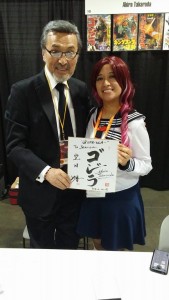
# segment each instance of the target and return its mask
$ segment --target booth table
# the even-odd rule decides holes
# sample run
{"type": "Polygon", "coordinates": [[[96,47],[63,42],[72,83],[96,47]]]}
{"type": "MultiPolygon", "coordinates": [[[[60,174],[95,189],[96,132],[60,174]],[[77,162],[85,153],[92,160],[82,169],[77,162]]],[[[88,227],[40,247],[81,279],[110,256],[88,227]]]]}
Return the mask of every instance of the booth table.
{"type": "Polygon", "coordinates": [[[163,275],[152,272],[149,268],[152,256],[152,252],[106,251],[82,250],[49,250],[27,249],[12,249],[0,248],[0,300],[93,300],[121,298],[123,300],[169,300],[169,274],[163,275]]]}

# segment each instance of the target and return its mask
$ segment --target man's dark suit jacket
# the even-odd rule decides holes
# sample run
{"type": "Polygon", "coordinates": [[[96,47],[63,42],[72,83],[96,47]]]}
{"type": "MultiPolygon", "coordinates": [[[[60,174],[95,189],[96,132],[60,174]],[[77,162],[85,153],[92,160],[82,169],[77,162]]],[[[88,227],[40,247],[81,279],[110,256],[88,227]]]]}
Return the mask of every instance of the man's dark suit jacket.
{"type": "MultiPolygon", "coordinates": [[[[45,181],[41,183],[35,180],[47,164],[56,168],[60,168],[60,158],[59,143],[56,119],[54,109],[52,96],[43,70],[41,73],[33,77],[26,79],[14,84],[11,89],[11,93],[8,100],[5,116],[6,121],[7,153],[8,158],[14,162],[18,168],[20,181],[19,186],[19,203],[27,215],[35,217],[51,215],[57,200],[57,194],[62,192],[45,181]]],[[[86,121],[89,109],[89,98],[87,88],[84,82],[74,78],[70,78],[68,83],[74,108],[76,124],[77,137],[85,137],[86,121]]]]}

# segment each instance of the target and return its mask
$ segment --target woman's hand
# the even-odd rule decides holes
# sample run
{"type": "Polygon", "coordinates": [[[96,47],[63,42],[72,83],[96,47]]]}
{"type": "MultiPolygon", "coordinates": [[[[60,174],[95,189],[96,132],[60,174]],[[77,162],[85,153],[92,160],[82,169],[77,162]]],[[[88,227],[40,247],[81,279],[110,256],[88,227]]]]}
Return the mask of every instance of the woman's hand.
{"type": "Polygon", "coordinates": [[[132,156],[132,150],[128,147],[127,147],[124,145],[123,144],[119,144],[118,147],[118,163],[123,166],[125,166],[132,156]]]}

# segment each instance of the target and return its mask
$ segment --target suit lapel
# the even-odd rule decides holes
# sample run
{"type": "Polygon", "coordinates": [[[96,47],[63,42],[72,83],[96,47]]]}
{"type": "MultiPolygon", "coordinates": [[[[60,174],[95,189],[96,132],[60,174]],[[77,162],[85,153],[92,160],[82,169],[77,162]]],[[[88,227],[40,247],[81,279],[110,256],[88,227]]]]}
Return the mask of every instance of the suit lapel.
{"type": "Polygon", "coordinates": [[[39,99],[42,105],[44,111],[51,125],[54,132],[56,138],[58,139],[58,133],[56,119],[53,102],[50,90],[46,79],[44,71],[43,71],[36,77],[35,84],[35,88],[37,92],[39,99]]]}

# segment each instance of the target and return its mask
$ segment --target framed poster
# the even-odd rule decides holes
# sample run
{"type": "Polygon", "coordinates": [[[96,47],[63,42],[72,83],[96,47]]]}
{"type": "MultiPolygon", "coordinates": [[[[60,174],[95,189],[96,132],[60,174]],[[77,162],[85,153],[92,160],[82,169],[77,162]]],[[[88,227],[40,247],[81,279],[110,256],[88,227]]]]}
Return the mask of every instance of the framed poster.
{"type": "Polygon", "coordinates": [[[162,48],[163,34],[164,18],[164,14],[162,13],[151,13],[147,14],[140,14],[139,17],[139,24],[138,43],[138,50],[161,50],[162,48]]]}
{"type": "Polygon", "coordinates": [[[166,13],[165,16],[164,28],[163,41],[163,45],[162,50],[169,50],[169,13],[166,13]]]}
{"type": "Polygon", "coordinates": [[[87,16],[87,51],[110,51],[111,49],[111,15],[107,14],[109,15],[91,15],[87,16]]]}
{"type": "Polygon", "coordinates": [[[121,14],[113,15],[113,51],[136,51],[137,49],[137,40],[138,20],[138,14],[134,14],[130,13],[132,14],[121,14]]]}

